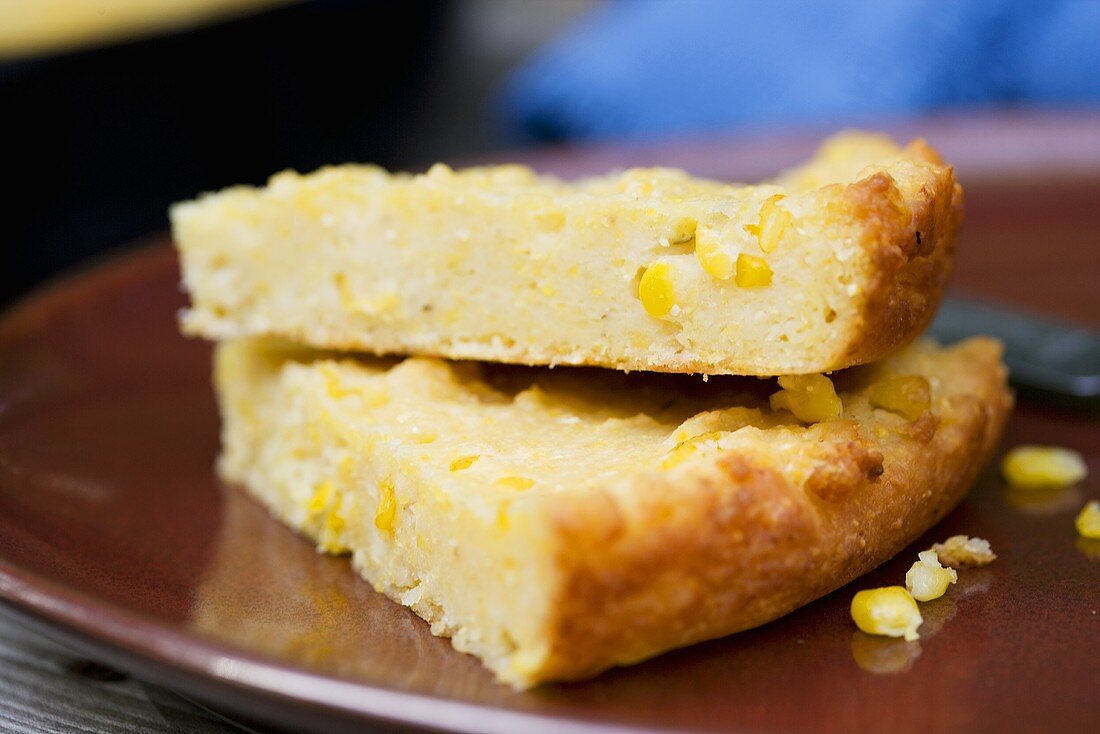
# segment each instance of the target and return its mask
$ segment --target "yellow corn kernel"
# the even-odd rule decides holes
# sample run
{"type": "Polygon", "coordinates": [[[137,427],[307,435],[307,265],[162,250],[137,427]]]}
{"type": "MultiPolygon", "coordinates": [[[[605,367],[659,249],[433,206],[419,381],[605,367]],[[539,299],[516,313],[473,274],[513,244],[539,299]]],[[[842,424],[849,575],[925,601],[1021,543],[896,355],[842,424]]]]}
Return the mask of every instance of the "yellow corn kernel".
{"type": "Polygon", "coordinates": [[[726,280],[734,274],[734,261],[730,254],[721,249],[720,243],[715,233],[709,230],[701,229],[696,232],[695,254],[703,269],[709,275],[720,280],[726,280]]]}
{"type": "Polygon", "coordinates": [[[956,568],[968,566],[980,566],[989,564],[997,557],[987,540],[977,537],[971,537],[964,535],[956,535],[950,537],[942,543],[934,543],[931,549],[936,552],[938,561],[948,566],[956,568]]]}
{"type": "Polygon", "coordinates": [[[357,396],[361,399],[364,406],[369,408],[380,407],[388,402],[389,398],[385,391],[376,387],[369,387],[361,385],[347,384],[341,381],[340,375],[336,374],[331,367],[326,367],[323,371],[326,382],[326,391],[329,396],[335,399],[339,399],[349,396],[357,396]]]}
{"type": "Polygon", "coordinates": [[[940,564],[936,550],[929,550],[918,553],[919,560],[910,568],[905,577],[906,588],[917,601],[928,601],[943,596],[949,585],[957,582],[957,572],[952,568],[945,568],[940,564]]]}
{"type": "Polygon", "coordinates": [[[1080,482],[1087,476],[1087,468],[1081,454],[1068,449],[1050,446],[1024,445],[1012,449],[1005,457],[1001,466],[1003,474],[1010,484],[1017,487],[1028,488],[1067,486],[1080,482]]]}
{"type": "Polygon", "coordinates": [[[667,470],[679,465],[696,453],[697,448],[693,443],[687,442],[678,445],[668,452],[659,464],[659,468],[663,470],[667,470]]]}
{"type": "Polygon", "coordinates": [[[550,210],[538,213],[535,218],[537,224],[541,229],[552,232],[562,230],[566,223],[566,217],[564,212],[559,210],[550,210]]]}
{"type": "Polygon", "coordinates": [[[496,523],[497,529],[503,531],[508,529],[510,525],[509,514],[510,501],[504,500],[498,507],[496,518],[496,523]]]}
{"type": "Polygon", "coordinates": [[[1096,539],[1100,539],[1100,502],[1094,500],[1087,502],[1075,520],[1075,526],[1079,535],[1085,538],[1096,539]]]}
{"type": "Polygon", "coordinates": [[[870,405],[898,414],[910,421],[916,420],[931,404],[931,389],[928,380],[921,376],[914,375],[890,378],[873,384],[868,393],[870,405]]]}
{"type": "Polygon", "coordinates": [[[923,620],[915,600],[906,589],[900,586],[890,586],[881,588],[859,591],[853,598],[850,609],[851,615],[859,629],[869,634],[902,637],[910,641],[918,639],[919,635],[917,631],[923,620]]]}
{"type": "Polygon", "coordinates": [[[667,263],[656,262],[645,270],[639,283],[638,294],[644,309],[653,317],[660,318],[669,314],[675,305],[675,296],[671,276],[670,267],[667,263]]]}
{"type": "Polygon", "coordinates": [[[714,448],[727,431],[716,430],[689,437],[682,440],[669,450],[659,465],[660,469],[667,470],[679,465],[699,451],[702,447],[714,448]]]}
{"type": "Polygon", "coordinates": [[[376,316],[395,309],[400,303],[400,297],[395,293],[386,291],[372,294],[368,294],[356,300],[354,306],[353,310],[367,315],[376,316]]]}
{"type": "Polygon", "coordinates": [[[307,512],[311,518],[318,518],[327,508],[333,492],[333,487],[331,482],[326,481],[317,486],[313,495],[307,505],[307,512]]]}
{"type": "Polygon", "coordinates": [[[737,256],[734,279],[737,286],[742,287],[758,287],[770,285],[772,278],[772,272],[769,265],[764,259],[743,253],[737,256]]]}
{"type": "Polygon", "coordinates": [[[478,454],[471,454],[454,459],[450,464],[449,470],[453,472],[467,469],[476,461],[480,458],[478,454]]]}
{"type": "Polygon", "coordinates": [[[339,537],[343,532],[346,526],[346,518],[342,511],[342,497],[337,497],[333,507],[328,512],[324,519],[319,544],[324,551],[334,554],[344,553],[349,549],[341,542],[339,537]]]}
{"type": "Polygon", "coordinates": [[[779,243],[787,229],[793,221],[793,216],[789,211],[777,204],[783,197],[780,193],[766,200],[763,204],[760,211],[760,221],[755,233],[757,234],[759,246],[763,252],[768,253],[773,251],[779,243]]]}
{"type": "Polygon", "coordinates": [[[353,393],[353,391],[347,389],[340,383],[340,378],[329,369],[322,370],[326,380],[326,391],[331,398],[339,399],[353,393]]]}
{"type": "Polygon", "coordinates": [[[517,476],[505,476],[496,480],[496,484],[502,487],[517,490],[524,490],[531,487],[536,483],[533,479],[517,476]]]}
{"type": "Polygon", "coordinates": [[[678,245],[690,243],[696,236],[697,221],[691,218],[687,217],[680,219],[673,223],[673,227],[667,239],[668,245],[678,245]]]}
{"type": "Polygon", "coordinates": [[[374,524],[378,529],[392,534],[395,522],[397,507],[394,482],[388,478],[379,483],[379,500],[374,519],[374,524]]]}
{"type": "Polygon", "coordinates": [[[413,426],[406,435],[409,440],[418,444],[428,444],[434,442],[438,437],[438,433],[430,429],[421,428],[417,426],[413,426]]]}
{"type": "Polygon", "coordinates": [[[811,375],[791,375],[778,377],[778,383],[782,389],[770,396],[770,407],[774,410],[786,409],[802,422],[811,423],[837,419],[841,415],[843,408],[841,399],[836,393],[832,382],[826,375],[815,374],[811,375]]]}
{"type": "Polygon", "coordinates": [[[346,311],[371,315],[378,315],[392,310],[401,303],[397,293],[390,291],[382,291],[371,294],[360,295],[353,291],[344,273],[337,273],[332,277],[337,288],[341,307],[346,311]]]}
{"type": "Polygon", "coordinates": [[[343,515],[339,512],[339,508],[336,508],[327,515],[325,522],[325,528],[328,534],[333,535],[337,535],[343,531],[346,525],[346,521],[343,515]]]}

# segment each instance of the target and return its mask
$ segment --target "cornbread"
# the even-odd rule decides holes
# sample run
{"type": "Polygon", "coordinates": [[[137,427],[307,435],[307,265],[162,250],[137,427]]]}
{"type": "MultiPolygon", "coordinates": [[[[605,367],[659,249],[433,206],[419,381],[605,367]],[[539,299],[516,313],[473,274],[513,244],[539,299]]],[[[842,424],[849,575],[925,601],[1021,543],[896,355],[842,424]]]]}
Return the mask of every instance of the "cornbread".
{"type": "Polygon", "coordinates": [[[695,178],[674,169],[639,169],[568,183],[515,165],[454,170],[439,164],[423,175],[389,174],[376,167],[354,165],[326,168],[311,174],[279,173],[263,188],[235,187],[174,206],[170,217],[192,306],[182,317],[184,331],[218,340],[271,335],[316,348],[544,365],[588,365],[633,370],[769,376],[826,372],[883,358],[914,339],[931,319],[952,266],[953,237],[961,215],[962,193],[949,167],[921,140],[902,148],[877,135],[847,133],[826,142],[812,161],[762,186],[742,186],[695,178]]]}
{"type": "Polygon", "coordinates": [[[829,384],[841,406],[838,416],[806,423],[785,407],[770,408],[769,397],[782,389],[776,381],[614,372],[579,368],[550,370],[426,359],[350,358],[259,339],[222,342],[216,351],[216,384],[223,417],[221,475],[244,486],[278,517],[331,553],[350,552],[352,564],[376,589],[413,609],[459,649],[479,656],[501,679],[519,688],[551,680],[584,678],[614,665],[634,663],[666,650],[763,624],[844,584],[900,551],[957,503],[994,448],[1011,405],[998,343],[976,338],[946,349],[921,341],[883,362],[835,374],[829,384]],[[914,419],[869,403],[876,384],[919,376],[929,386],[929,407],[914,419]]]}

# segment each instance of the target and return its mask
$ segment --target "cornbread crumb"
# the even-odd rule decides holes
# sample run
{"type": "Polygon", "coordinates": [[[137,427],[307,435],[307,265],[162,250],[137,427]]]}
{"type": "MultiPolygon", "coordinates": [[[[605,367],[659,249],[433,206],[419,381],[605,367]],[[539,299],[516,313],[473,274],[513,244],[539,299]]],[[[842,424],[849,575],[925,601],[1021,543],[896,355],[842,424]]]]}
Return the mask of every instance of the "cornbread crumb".
{"type": "Polygon", "coordinates": [[[1075,520],[1075,526],[1080,536],[1091,539],[1100,539],[1100,501],[1093,500],[1086,503],[1078,515],[1075,520]]]}
{"type": "Polygon", "coordinates": [[[982,566],[990,563],[998,557],[992,550],[989,542],[981,538],[962,535],[957,535],[949,538],[942,543],[933,544],[931,550],[936,552],[938,561],[951,568],[958,568],[972,566],[982,566]]]}
{"type": "Polygon", "coordinates": [[[1087,467],[1081,454],[1073,450],[1055,446],[1023,445],[1010,450],[1002,462],[1002,471],[1005,477],[1013,486],[1021,488],[1037,488],[1067,486],[1081,482],[1087,475],[1087,467]]]}

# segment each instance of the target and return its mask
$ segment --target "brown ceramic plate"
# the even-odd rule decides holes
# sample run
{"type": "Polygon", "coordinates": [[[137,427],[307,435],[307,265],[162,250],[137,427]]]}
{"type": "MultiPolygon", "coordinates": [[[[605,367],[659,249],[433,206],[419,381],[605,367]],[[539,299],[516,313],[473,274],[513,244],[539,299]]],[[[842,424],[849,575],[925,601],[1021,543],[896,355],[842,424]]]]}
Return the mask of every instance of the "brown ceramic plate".
{"type": "MultiPolygon", "coordinates": [[[[238,715],[303,730],[361,730],[366,723],[467,732],[738,731],[1071,731],[1100,730],[1096,693],[1100,660],[1100,542],[1077,538],[1072,519],[1086,499],[1100,497],[1100,422],[1022,399],[1005,443],[1038,442],[1067,445],[1087,454],[1093,476],[1077,488],[1033,494],[1009,491],[991,470],[962,505],[910,549],[859,581],[763,628],[673,653],[590,681],[518,693],[497,685],[473,658],[455,652],[409,612],[374,593],[342,560],[322,556],[234,488],[221,485],[212,473],[219,424],[209,382],[209,347],[178,336],[173,315],[182,303],[172,251],[161,242],[56,284],[7,312],[0,326],[0,607],[90,655],[238,715]],[[848,604],[855,589],[898,583],[918,550],[957,532],[987,537],[1001,557],[988,568],[965,571],[946,597],[926,605],[922,640],[914,643],[864,636],[849,621],[848,604]]],[[[1088,190],[1066,187],[1080,202],[1026,218],[1002,188],[989,188],[1019,220],[1011,233],[1024,239],[1063,225],[1083,243],[1100,241],[1088,190]]],[[[1011,247],[1012,238],[999,234],[997,208],[977,206],[968,247],[1011,247]]],[[[1100,313],[1074,301],[1060,308],[1068,289],[1054,287],[1050,295],[1056,314],[1100,313]]],[[[1100,265],[1094,251],[1077,261],[1096,284],[1100,265]]],[[[1002,267],[1034,268],[1023,245],[1014,265],[1002,267]]]]}

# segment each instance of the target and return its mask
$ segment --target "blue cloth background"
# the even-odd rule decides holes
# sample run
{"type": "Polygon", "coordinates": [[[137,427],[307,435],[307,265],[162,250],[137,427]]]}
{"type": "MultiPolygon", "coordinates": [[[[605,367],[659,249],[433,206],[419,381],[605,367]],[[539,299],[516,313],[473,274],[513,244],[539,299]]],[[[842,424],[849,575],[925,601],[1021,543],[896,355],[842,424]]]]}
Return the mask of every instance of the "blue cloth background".
{"type": "Polygon", "coordinates": [[[1093,0],[990,0],[954,2],[915,0],[853,0],[842,3],[805,0],[616,0],[598,8],[520,67],[506,82],[497,101],[506,131],[521,137],[541,139],[647,138],[676,133],[812,122],[845,124],[858,119],[968,107],[1011,106],[1075,106],[1100,104],[1100,2],[1093,0]]]}

